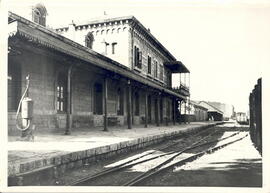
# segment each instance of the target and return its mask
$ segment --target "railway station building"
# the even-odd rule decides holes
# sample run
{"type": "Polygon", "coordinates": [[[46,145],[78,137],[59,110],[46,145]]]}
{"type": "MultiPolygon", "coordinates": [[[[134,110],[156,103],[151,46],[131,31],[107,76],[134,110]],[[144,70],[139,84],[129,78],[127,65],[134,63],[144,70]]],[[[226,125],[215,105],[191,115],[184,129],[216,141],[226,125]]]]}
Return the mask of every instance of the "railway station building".
{"type": "Polygon", "coordinates": [[[111,126],[125,126],[130,129],[134,126],[142,124],[146,127],[150,124],[158,126],[172,124],[179,121],[179,102],[188,100],[190,88],[179,85],[176,89],[172,85],[172,75],[190,73],[184,64],[176,59],[134,16],[111,18],[105,18],[82,23],[72,23],[68,26],[55,29],[46,28],[46,21],[47,9],[42,5],[38,4],[32,10],[32,21],[9,11],[8,24],[8,124],[10,134],[16,133],[16,113],[20,99],[26,87],[26,75],[30,76],[29,97],[34,101],[33,114],[33,123],[38,131],[62,131],[68,134],[78,128],[85,128],[102,127],[105,131],[111,126]]]}

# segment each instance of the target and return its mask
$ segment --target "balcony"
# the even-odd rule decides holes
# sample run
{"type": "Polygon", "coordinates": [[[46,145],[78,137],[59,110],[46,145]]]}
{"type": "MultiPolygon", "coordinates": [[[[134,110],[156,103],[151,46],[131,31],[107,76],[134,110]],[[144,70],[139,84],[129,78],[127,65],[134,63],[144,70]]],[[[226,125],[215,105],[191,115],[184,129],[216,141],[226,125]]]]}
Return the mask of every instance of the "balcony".
{"type": "Polygon", "coordinates": [[[186,85],[181,84],[181,86],[175,87],[170,88],[171,90],[182,95],[186,96],[190,96],[189,87],[185,86],[186,85]]]}

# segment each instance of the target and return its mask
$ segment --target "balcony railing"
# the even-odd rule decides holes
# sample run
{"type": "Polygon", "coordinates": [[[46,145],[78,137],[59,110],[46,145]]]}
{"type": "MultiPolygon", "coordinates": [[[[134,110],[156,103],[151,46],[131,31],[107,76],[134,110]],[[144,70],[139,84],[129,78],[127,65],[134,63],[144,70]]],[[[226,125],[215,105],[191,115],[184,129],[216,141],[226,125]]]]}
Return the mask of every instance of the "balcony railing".
{"type": "Polygon", "coordinates": [[[190,95],[189,88],[188,87],[181,84],[181,86],[171,88],[171,90],[173,90],[175,92],[185,96],[189,96],[190,95]]]}

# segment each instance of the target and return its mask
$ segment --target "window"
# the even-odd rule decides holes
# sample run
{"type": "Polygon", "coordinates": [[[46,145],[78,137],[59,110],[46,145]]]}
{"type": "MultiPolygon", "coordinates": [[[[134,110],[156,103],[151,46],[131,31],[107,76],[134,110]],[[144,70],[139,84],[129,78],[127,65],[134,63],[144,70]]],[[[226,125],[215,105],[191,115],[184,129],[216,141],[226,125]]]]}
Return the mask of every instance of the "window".
{"type": "Polygon", "coordinates": [[[152,57],[148,56],[148,74],[151,74],[151,58],[152,57]]]}
{"type": "Polygon", "coordinates": [[[112,54],[115,54],[116,48],[117,43],[115,42],[113,42],[112,45],[112,54]]]}
{"type": "Polygon", "coordinates": [[[105,41],[105,39],[103,39],[103,41],[100,43],[104,43],[104,54],[107,55],[108,53],[108,48],[110,44],[109,43],[105,41]]]}
{"type": "Polygon", "coordinates": [[[47,11],[44,5],[40,4],[37,4],[34,8],[33,6],[32,13],[32,21],[37,23],[43,26],[46,26],[46,19],[47,11]]]}
{"type": "Polygon", "coordinates": [[[142,68],[142,53],[139,49],[138,47],[134,46],[134,63],[135,65],[134,66],[140,69],[142,68]]]}
{"type": "Polygon", "coordinates": [[[136,91],[135,94],[135,116],[139,116],[139,95],[136,91]]]}
{"type": "Polygon", "coordinates": [[[94,101],[93,105],[94,105],[93,113],[98,115],[102,115],[103,113],[103,89],[102,84],[96,83],[94,85],[94,101]]]}
{"type": "Polygon", "coordinates": [[[16,111],[18,107],[19,102],[21,95],[21,83],[22,85],[21,78],[21,69],[20,65],[14,65],[11,61],[8,66],[8,111],[16,111]]]}
{"type": "Polygon", "coordinates": [[[162,68],[164,68],[161,64],[160,66],[160,80],[163,81],[163,77],[164,69],[162,68]]]}
{"type": "Polygon", "coordinates": [[[154,77],[157,78],[158,72],[158,64],[156,60],[154,62],[154,77]]]}
{"type": "Polygon", "coordinates": [[[41,22],[40,21],[40,18],[41,14],[40,13],[36,8],[33,12],[33,21],[37,23],[41,22]]]}
{"type": "Polygon", "coordinates": [[[57,112],[66,112],[67,108],[67,102],[66,98],[67,92],[67,78],[65,74],[64,73],[60,73],[58,74],[57,91],[57,102],[56,106],[57,112]]]}
{"type": "Polygon", "coordinates": [[[90,32],[86,35],[85,40],[85,46],[91,49],[92,49],[93,44],[94,40],[94,37],[92,33],[90,32]]]}
{"type": "Polygon", "coordinates": [[[117,92],[117,115],[123,115],[123,101],[124,103],[123,98],[123,92],[121,88],[119,88],[117,92]]]}

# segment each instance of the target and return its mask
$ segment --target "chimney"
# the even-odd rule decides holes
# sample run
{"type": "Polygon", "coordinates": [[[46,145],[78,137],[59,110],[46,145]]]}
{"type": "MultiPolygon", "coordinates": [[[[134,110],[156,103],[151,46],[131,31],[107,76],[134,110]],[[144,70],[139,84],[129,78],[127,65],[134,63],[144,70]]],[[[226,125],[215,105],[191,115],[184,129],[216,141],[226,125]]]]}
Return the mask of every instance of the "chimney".
{"type": "Polygon", "coordinates": [[[72,40],[75,40],[75,28],[76,26],[74,22],[73,23],[73,19],[72,21],[68,26],[68,32],[67,37],[72,40]]]}

